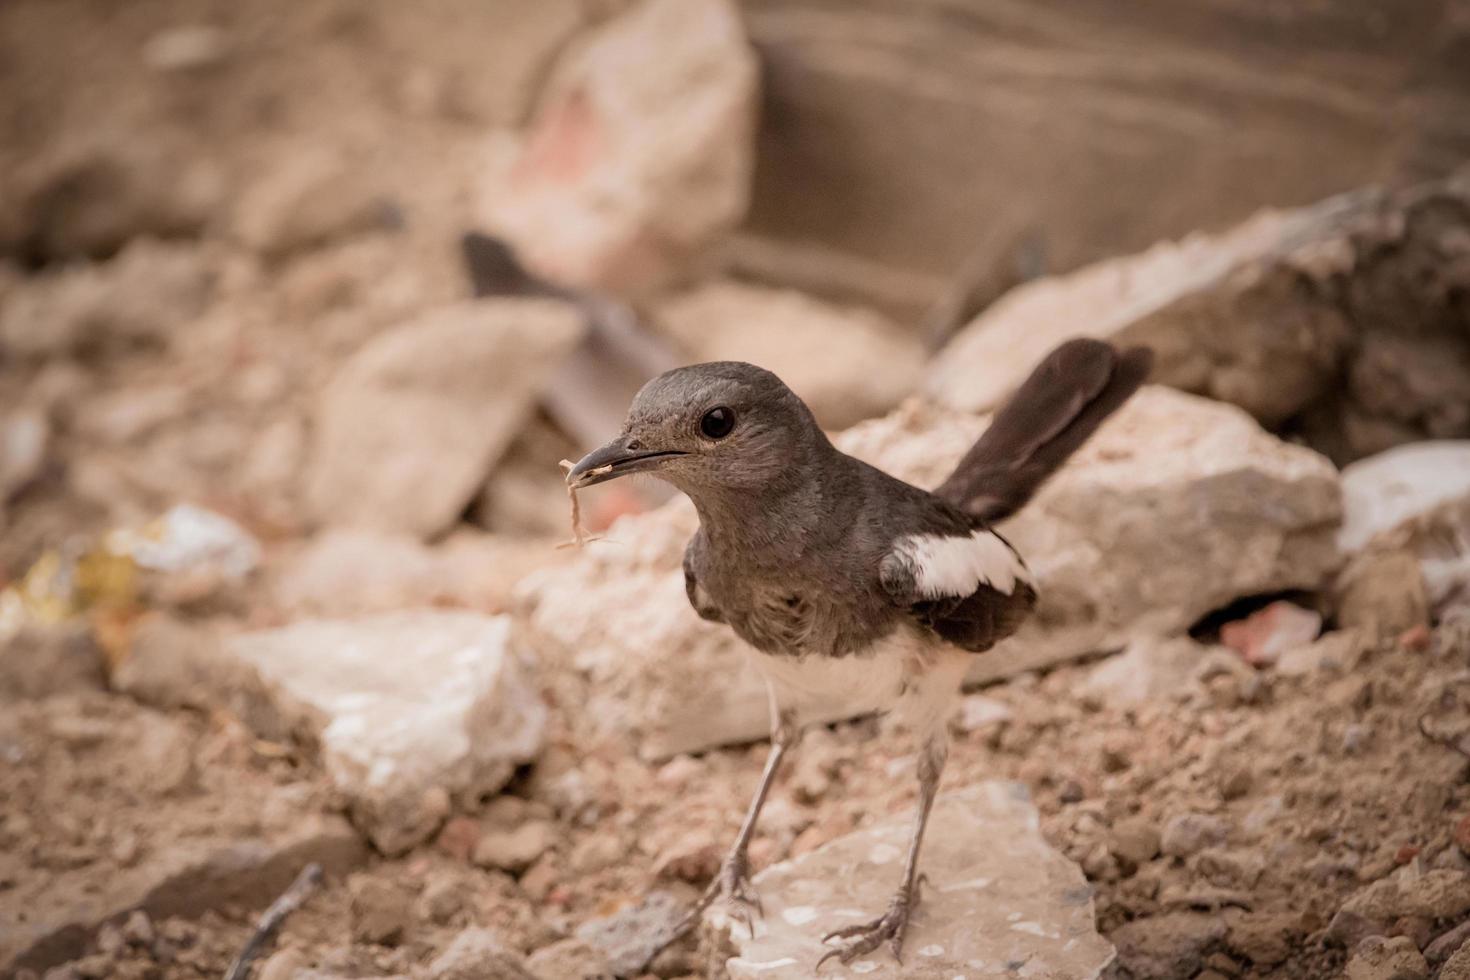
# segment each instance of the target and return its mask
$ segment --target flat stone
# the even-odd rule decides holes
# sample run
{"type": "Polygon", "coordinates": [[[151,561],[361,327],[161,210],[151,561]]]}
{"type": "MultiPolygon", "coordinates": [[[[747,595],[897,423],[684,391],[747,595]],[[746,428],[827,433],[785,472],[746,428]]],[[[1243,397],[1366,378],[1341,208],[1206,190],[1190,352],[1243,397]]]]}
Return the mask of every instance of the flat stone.
{"type": "MultiPolygon", "coordinates": [[[[1037,814],[1020,784],[990,782],[940,794],[931,818],[920,867],[930,876],[904,942],[904,965],[895,963],[885,947],[846,966],[829,963],[821,975],[837,978],[934,978],[1009,976],[1088,978],[1098,976],[1113,958],[1112,946],[1095,931],[1092,894],[1079,868],[1047,845],[1039,833],[1037,814]]],[[[825,950],[819,938],[828,931],[880,915],[897,885],[912,823],[907,812],[831,842],[802,857],[769,868],[754,879],[766,912],[753,941],[739,925],[731,928],[721,908],[707,914],[706,923],[716,930],[728,929],[736,955],[725,963],[731,980],[806,980],[825,950]]]]}
{"type": "Polygon", "coordinates": [[[551,300],[502,298],[468,301],[435,310],[373,339],[345,363],[325,389],[317,413],[313,461],[305,490],[313,514],[320,521],[430,537],[452,525],[478,493],[497,458],[505,451],[532,407],[539,388],[582,335],[582,317],[572,306],[551,300]]]}
{"type": "MultiPolygon", "coordinates": [[[[1003,530],[1039,579],[1040,609],[1016,636],[974,659],[969,679],[977,683],[1059,663],[1096,651],[1122,648],[1141,638],[1178,635],[1206,614],[1242,596],[1319,587],[1340,561],[1334,538],[1340,503],[1336,472],[1326,458],[1268,435],[1241,410],[1163,388],[1145,387],[1003,530]]],[[[682,497],[654,513],[623,518],[570,564],[527,576],[520,589],[535,639],[546,653],[580,670],[592,682],[588,721],[598,731],[633,735],[645,757],[657,758],[765,736],[769,730],[767,691],[744,646],[726,627],[701,621],[689,608],[682,575],[682,552],[698,525],[692,506],[682,497]]],[[[919,486],[936,486],[985,428],[985,419],[910,402],[884,418],[851,428],[836,438],[838,447],[919,486]]],[[[822,721],[844,717],[840,704],[813,707],[822,721]]]]}
{"type": "Polygon", "coordinates": [[[308,621],[281,629],[243,634],[230,639],[228,649],[272,686],[283,713],[305,717],[319,743],[326,769],[336,787],[348,797],[352,817],[384,853],[399,853],[431,836],[456,798],[467,803],[502,788],[517,766],[533,759],[541,747],[547,713],[508,617],[456,612],[427,611],[385,615],[352,621],[308,621]]]}

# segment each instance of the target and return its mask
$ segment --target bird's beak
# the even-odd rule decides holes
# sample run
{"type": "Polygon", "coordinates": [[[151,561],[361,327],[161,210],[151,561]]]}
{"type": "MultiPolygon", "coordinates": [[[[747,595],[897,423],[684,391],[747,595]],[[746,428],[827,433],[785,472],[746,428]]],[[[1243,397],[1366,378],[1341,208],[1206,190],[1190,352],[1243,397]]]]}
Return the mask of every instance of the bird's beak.
{"type": "Polygon", "coordinates": [[[629,449],[627,437],[621,437],[583,457],[566,475],[566,482],[575,489],[580,489],[633,473],[655,469],[670,459],[687,454],[680,451],[629,449]]]}

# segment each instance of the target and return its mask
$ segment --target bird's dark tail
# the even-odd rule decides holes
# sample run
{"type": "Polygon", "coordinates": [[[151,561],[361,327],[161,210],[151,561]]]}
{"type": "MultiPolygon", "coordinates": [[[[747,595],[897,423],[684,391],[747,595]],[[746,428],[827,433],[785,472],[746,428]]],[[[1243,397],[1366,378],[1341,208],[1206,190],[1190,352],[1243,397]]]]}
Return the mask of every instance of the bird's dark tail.
{"type": "Polygon", "coordinates": [[[1065,342],[1049,354],[995,415],[991,425],[961,461],[954,472],[935,492],[984,524],[996,523],[1019,510],[1047,480],[1145,380],[1153,360],[1153,351],[1140,346],[1121,351],[1104,342],[1092,339],[1076,339],[1065,342]]]}

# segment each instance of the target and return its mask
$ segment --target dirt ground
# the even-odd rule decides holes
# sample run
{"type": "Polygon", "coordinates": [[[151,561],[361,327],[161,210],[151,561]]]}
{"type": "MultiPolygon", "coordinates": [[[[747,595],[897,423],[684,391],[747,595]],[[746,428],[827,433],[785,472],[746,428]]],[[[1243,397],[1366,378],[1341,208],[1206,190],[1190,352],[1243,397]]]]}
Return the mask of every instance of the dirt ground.
{"type": "MultiPolygon", "coordinates": [[[[982,693],[1011,712],[968,732],[957,719],[947,786],[995,777],[1021,780],[1032,789],[1048,840],[1081,863],[1096,891],[1099,927],[1120,947],[1178,961],[1159,975],[1315,978],[1337,976],[1345,951],[1325,939],[1328,922],[1347,895],[1403,864],[1467,869],[1458,819],[1470,811],[1464,736],[1470,721],[1463,703],[1470,653],[1465,637],[1441,629],[1424,650],[1389,644],[1367,652],[1355,668],[1293,677],[1226,669],[1178,700],[1118,711],[1077,692],[1093,665],[1073,666],[991,687],[982,693]]],[[[276,947],[298,952],[300,964],[343,977],[406,974],[430,961],[465,925],[490,925],[522,952],[545,947],[590,918],[610,913],[662,888],[688,899],[714,870],[764,762],[763,744],[646,765],[626,745],[585,743],[563,723],[552,751],[481,814],[452,820],[435,843],[393,860],[343,858],[358,870],[336,876],[284,925],[276,947]],[[469,850],[484,829],[528,822],[549,826],[545,848],[518,875],[477,866],[469,850]]],[[[4,854],[0,893],[38,920],[197,840],[277,833],[332,804],[319,774],[287,749],[258,742],[226,718],[147,709],[122,696],[94,693],[52,699],[7,712],[3,735],[4,854]]],[[[875,719],[812,731],[776,789],[751,852],[757,866],[794,855],[912,804],[914,784],[907,740],[875,719]]],[[[222,976],[281,877],[255,871],[251,890],[198,918],[187,913],[104,928],[61,976],[222,976]]],[[[691,943],[654,962],[658,977],[705,975],[691,943]]],[[[1425,919],[1398,924],[1407,935],[1434,934],[1452,924],[1425,919]]],[[[576,693],[564,678],[546,691],[556,704],[576,693]]]]}

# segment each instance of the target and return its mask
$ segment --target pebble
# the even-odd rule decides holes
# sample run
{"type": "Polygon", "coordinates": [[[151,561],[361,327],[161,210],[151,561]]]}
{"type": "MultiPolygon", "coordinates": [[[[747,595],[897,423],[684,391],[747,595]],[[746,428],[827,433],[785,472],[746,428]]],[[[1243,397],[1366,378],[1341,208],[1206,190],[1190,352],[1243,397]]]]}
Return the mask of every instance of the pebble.
{"type": "Polygon", "coordinates": [[[1344,729],[1342,739],[1342,750],[1345,754],[1352,755],[1361,751],[1368,742],[1371,736],[1371,729],[1366,725],[1354,723],[1347,725],[1344,729]]]}
{"type": "Polygon", "coordinates": [[[601,871],[619,862],[627,854],[627,847],[615,834],[607,832],[597,832],[580,841],[573,849],[569,857],[569,864],[572,870],[579,874],[589,874],[601,871]]]}
{"type": "Polygon", "coordinates": [[[1122,862],[1126,871],[1153,860],[1160,853],[1161,837],[1159,830],[1150,820],[1139,817],[1120,820],[1113,828],[1109,845],[1110,849],[1122,862]]]}
{"type": "Polygon", "coordinates": [[[153,925],[147,913],[139,909],[133,911],[125,921],[122,927],[122,936],[130,945],[140,947],[149,947],[155,942],[156,934],[153,925]]]}
{"type": "Polygon", "coordinates": [[[444,951],[430,963],[426,974],[427,980],[538,980],[528,970],[524,959],[506,944],[492,931],[481,928],[470,928],[459,933],[444,951]]]}
{"type": "Polygon", "coordinates": [[[295,980],[303,971],[305,964],[301,954],[293,947],[286,947],[272,954],[260,967],[256,980],[295,980]]]}
{"type": "Polygon", "coordinates": [[[1459,819],[1456,823],[1453,830],[1453,839],[1456,846],[1462,854],[1470,856],[1470,814],[1459,819]]]}
{"type": "Polygon", "coordinates": [[[457,860],[466,862],[470,860],[481,834],[480,826],[474,819],[463,815],[458,815],[447,820],[436,839],[436,845],[441,851],[457,860]]]}
{"type": "Polygon", "coordinates": [[[1470,980],[1470,941],[1463,944],[1446,959],[1438,975],[1438,980],[1470,980]]]}
{"type": "Polygon", "coordinates": [[[564,978],[568,980],[592,980],[610,975],[606,958],[598,949],[579,939],[567,938],[537,950],[528,957],[527,967],[535,976],[549,980],[564,978]]]}
{"type": "Polygon", "coordinates": [[[1165,855],[1176,857],[1187,857],[1207,847],[1223,844],[1228,836],[1228,827],[1221,818],[1199,812],[1186,812],[1175,816],[1166,823],[1161,835],[1160,848],[1165,855]]]}
{"type": "Polygon", "coordinates": [[[509,831],[493,831],[483,834],[474,848],[473,862],[480,867],[498,868],[515,874],[528,868],[555,844],[557,835],[554,826],[544,821],[531,821],[509,831]]]}
{"type": "Polygon", "coordinates": [[[448,925],[464,907],[465,883],[457,875],[440,873],[430,878],[426,883],[419,898],[418,907],[420,917],[436,925],[448,925]]]}
{"type": "Polygon", "coordinates": [[[1344,970],[1344,980],[1424,980],[1428,975],[1428,964],[1414,943],[1406,937],[1391,937],[1371,936],[1361,942],[1355,949],[1344,970]]]}
{"type": "Polygon", "coordinates": [[[349,882],[354,938],[364,942],[382,945],[396,945],[403,937],[410,923],[410,896],[400,885],[387,879],[355,875],[349,882]]]}

